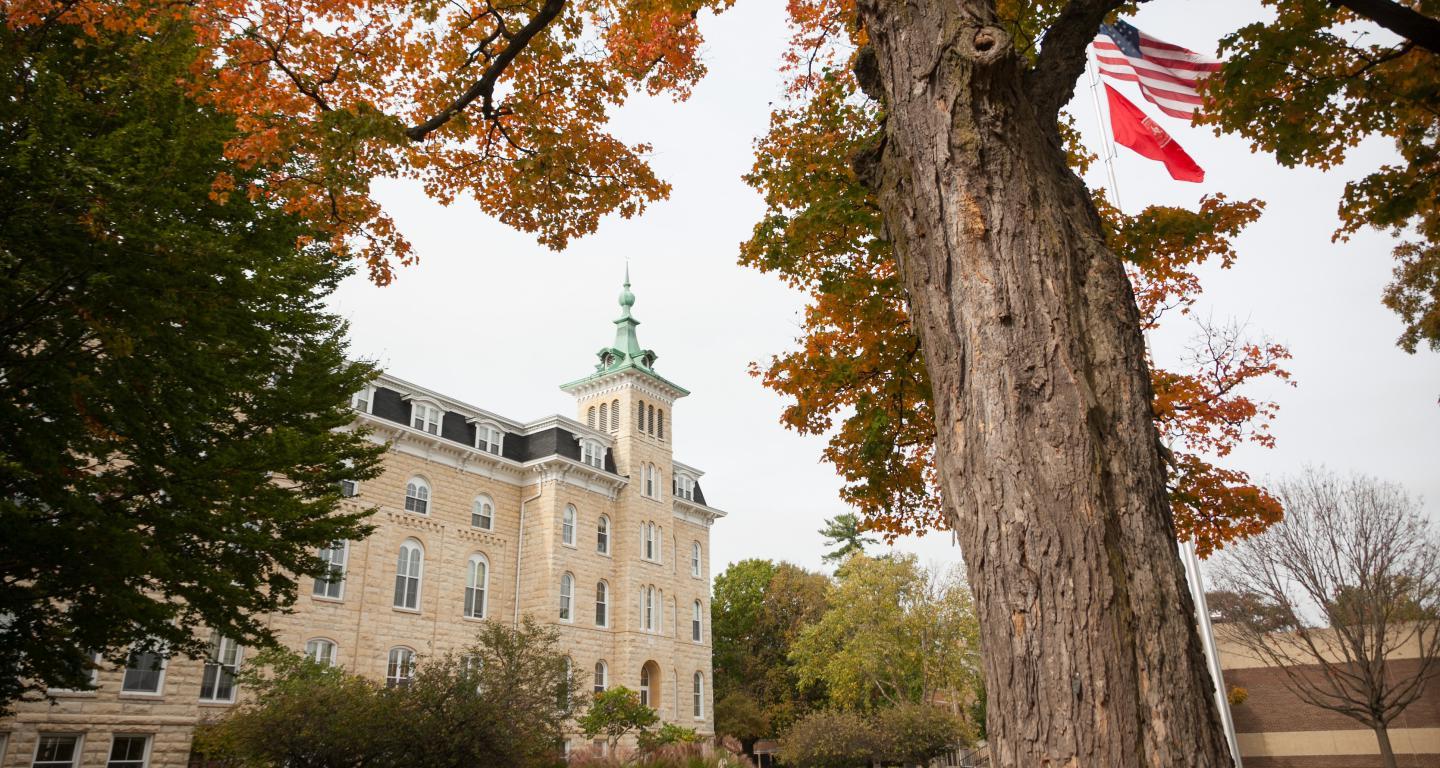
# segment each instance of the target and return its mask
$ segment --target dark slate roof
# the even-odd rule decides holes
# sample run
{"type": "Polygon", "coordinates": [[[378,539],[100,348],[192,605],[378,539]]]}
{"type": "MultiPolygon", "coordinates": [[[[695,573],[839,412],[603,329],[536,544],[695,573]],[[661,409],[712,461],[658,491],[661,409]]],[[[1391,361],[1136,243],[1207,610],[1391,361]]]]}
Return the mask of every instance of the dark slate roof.
{"type": "MultiPolygon", "coordinates": [[[[555,455],[581,462],[581,449],[576,435],[560,427],[554,427],[527,435],[506,431],[501,456],[520,463],[555,455]]],[[[401,392],[384,387],[375,387],[371,415],[409,427],[411,420],[411,404],[401,392]]],[[[467,417],[459,412],[446,411],[442,417],[440,438],[473,448],[475,442],[476,426],[467,422],[467,417]]],[[[617,473],[612,452],[606,451],[605,470],[613,474],[617,473]]]]}

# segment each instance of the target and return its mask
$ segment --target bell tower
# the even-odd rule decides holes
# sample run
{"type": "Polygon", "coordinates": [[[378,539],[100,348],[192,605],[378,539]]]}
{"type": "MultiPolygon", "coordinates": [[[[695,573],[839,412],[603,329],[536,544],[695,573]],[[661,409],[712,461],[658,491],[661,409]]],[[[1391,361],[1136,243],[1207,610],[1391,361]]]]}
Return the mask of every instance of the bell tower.
{"type": "Polygon", "coordinates": [[[640,323],[631,312],[637,298],[632,291],[627,265],[623,287],[619,297],[621,316],[614,321],[615,331],[613,344],[596,351],[597,362],[594,372],[581,379],[562,385],[561,389],[575,397],[578,421],[612,436],[617,472],[630,477],[632,489],[650,499],[669,499],[674,424],[673,407],[677,400],[689,394],[687,390],[659,375],[653,368],[658,357],[653,350],[642,348],[638,340],[637,328],[640,323]]]}

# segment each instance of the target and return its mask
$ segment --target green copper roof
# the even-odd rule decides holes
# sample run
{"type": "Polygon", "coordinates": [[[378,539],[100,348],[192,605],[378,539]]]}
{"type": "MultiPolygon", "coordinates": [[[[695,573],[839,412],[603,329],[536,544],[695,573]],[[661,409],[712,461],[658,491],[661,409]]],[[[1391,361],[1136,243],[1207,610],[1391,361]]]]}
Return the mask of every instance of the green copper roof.
{"type": "Polygon", "coordinates": [[[687,390],[662,377],[654,371],[653,366],[658,357],[654,351],[641,348],[635,328],[641,323],[630,314],[636,299],[631,289],[627,265],[624,285],[618,300],[622,310],[621,317],[613,321],[616,327],[614,344],[597,352],[598,362],[594,373],[572,382],[562,385],[562,390],[615,373],[631,370],[642,372],[675,389],[684,394],[689,394],[687,390]]]}

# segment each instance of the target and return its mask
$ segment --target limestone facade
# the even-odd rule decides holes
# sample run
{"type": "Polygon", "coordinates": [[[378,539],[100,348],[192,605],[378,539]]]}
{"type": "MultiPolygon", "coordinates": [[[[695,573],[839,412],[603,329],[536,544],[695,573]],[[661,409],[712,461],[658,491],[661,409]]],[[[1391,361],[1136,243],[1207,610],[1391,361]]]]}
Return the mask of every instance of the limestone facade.
{"type": "MultiPolygon", "coordinates": [[[[654,354],[635,343],[626,287],[616,346],[601,351],[596,372],[563,388],[576,398],[577,419],[557,416],[521,423],[386,375],[355,398],[356,425],[387,446],[382,476],[359,484],[343,505],[373,508],[374,534],[345,545],[339,588],[305,579],[293,612],[268,619],[283,645],[303,652],[313,640],[331,644],[335,663],[378,681],[386,678],[393,649],[407,649],[420,658],[465,648],[482,621],[514,624],[528,614],[559,629],[562,647],[588,683],[603,664],[603,685],[644,690],[662,719],[713,734],[710,616],[710,526],[726,513],[705,504],[697,469],[673,461],[674,403],[687,392],[653,373],[654,354]],[[421,554],[412,609],[407,581],[397,585],[402,547],[421,554]],[[483,597],[467,590],[474,557],[484,562],[483,597]],[[417,509],[418,479],[427,489],[423,512],[417,509]],[[568,587],[568,618],[562,610],[562,591],[568,587]]],[[[15,717],[0,723],[0,768],[83,766],[179,768],[189,762],[192,727],[199,719],[222,716],[234,703],[201,701],[205,661],[170,658],[155,694],[122,692],[123,670],[101,670],[95,692],[55,693],[55,704],[21,704],[15,717]],[[115,755],[133,757],[137,743],[124,737],[144,736],[142,763],[117,761],[115,755]]],[[[566,747],[574,750],[590,747],[577,732],[566,747]]]]}

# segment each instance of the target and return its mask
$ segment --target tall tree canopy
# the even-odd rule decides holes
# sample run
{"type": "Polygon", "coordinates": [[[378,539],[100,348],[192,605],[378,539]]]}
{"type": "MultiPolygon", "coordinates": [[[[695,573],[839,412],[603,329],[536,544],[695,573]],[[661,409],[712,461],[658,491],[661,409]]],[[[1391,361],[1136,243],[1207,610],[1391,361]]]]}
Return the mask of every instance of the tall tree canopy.
{"type": "Polygon", "coordinates": [[[27,692],[88,687],[92,653],[121,657],[131,643],[162,644],[175,653],[203,651],[209,626],[245,643],[270,638],[263,616],[294,601],[298,574],[318,571],[317,547],[364,534],[363,514],[335,514],[340,479],[373,477],[379,449],[353,433],[337,431],[352,420],[346,400],[373,372],[345,358],[343,322],[322,308],[325,297],[349,270],[299,217],[244,194],[212,197],[211,184],[221,174],[252,178],[222,156],[223,143],[235,138],[234,119],[195,104],[177,84],[192,63],[194,38],[183,25],[166,23],[144,38],[106,34],[76,47],[73,31],[60,26],[0,29],[0,186],[7,192],[0,218],[0,537],[0,707],[27,692]]]}
{"type": "Polygon", "coordinates": [[[828,563],[840,563],[853,554],[865,552],[865,546],[876,542],[875,538],[867,535],[863,532],[859,518],[854,513],[846,512],[826,520],[824,527],[818,531],[825,539],[825,545],[829,550],[821,558],[828,563]]]}
{"type": "MultiPolygon", "coordinates": [[[[1228,257],[1226,239],[1256,215],[1255,202],[1208,200],[1196,210],[1152,209],[1129,217],[1103,211],[1076,176],[1063,115],[1098,25],[1126,5],[1120,0],[914,0],[798,0],[790,3],[796,92],[779,109],[755,176],[771,207],[756,237],[773,232],[779,250],[750,246],[747,259],[777,257],[772,267],[804,286],[824,276],[831,299],[817,302],[807,349],[864,349],[863,359],[822,378],[817,397],[864,413],[841,424],[831,449],[861,506],[894,475],[894,504],[871,502],[870,513],[912,528],[952,526],[965,551],[986,649],[991,744],[1004,764],[1220,765],[1226,762],[1173,541],[1178,530],[1216,544],[1275,520],[1279,506],[1234,470],[1213,468],[1201,457],[1247,437],[1263,440],[1265,406],[1237,393],[1239,382],[1276,372],[1284,350],[1225,334],[1198,349],[1211,358],[1205,375],[1151,372],[1140,332],[1152,319],[1148,283],[1185,285],[1199,259],[1228,257]],[[767,178],[767,163],[783,174],[798,156],[788,146],[811,141],[823,199],[767,178]],[[1174,457],[1162,446],[1156,419],[1185,437],[1174,457]],[[816,126],[785,130],[813,113],[816,126]]],[[[274,199],[324,225],[334,245],[365,254],[379,282],[410,249],[368,193],[376,175],[416,177],[437,200],[472,193],[485,209],[555,247],[592,229],[603,213],[634,214],[668,190],[643,161],[644,146],[626,146],[604,131],[606,113],[635,89],[683,97],[700,74],[698,14],[727,7],[731,0],[524,0],[514,3],[371,0],[204,0],[184,5],[98,0],[12,0],[5,8],[9,26],[145,32],[176,13],[196,22],[202,55],[191,78],[197,97],[237,115],[240,130],[226,150],[246,167],[275,165],[252,181],[221,175],[216,186],[274,199]]],[[[836,417],[823,404],[786,416],[808,426],[836,417]]],[[[1379,17],[1406,4],[1352,0],[1344,6],[1379,17]]]]}

